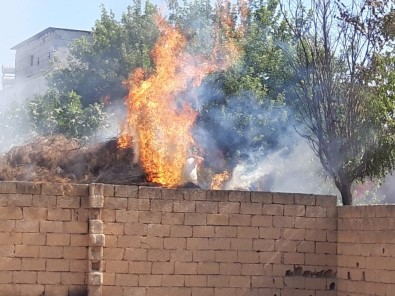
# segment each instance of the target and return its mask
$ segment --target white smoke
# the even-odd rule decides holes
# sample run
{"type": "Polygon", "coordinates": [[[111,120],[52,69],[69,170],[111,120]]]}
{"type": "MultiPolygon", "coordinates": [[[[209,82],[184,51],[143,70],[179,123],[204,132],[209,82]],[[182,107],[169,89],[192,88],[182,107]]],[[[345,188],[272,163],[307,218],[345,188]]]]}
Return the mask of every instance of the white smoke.
{"type": "Polygon", "coordinates": [[[251,153],[246,161],[243,161],[236,165],[233,171],[231,180],[227,183],[227,189],[258,190],[281,192],[286,192],[316,194],[336,194],[337,192],[330,179],[323,170],[317,157],[312,151],[305,140],[302,137],[294,146],[275,151],[264,156],[260,153],[251,153]]]}

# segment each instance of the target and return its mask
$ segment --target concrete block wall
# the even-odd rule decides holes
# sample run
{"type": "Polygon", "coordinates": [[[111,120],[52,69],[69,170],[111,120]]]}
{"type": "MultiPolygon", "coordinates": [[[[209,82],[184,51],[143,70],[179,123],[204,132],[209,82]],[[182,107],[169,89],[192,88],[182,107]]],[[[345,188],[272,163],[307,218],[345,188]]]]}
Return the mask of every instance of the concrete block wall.
{"type": "Polygon", "coordinates": [[[338,244],[337,248],[338,260],[338,296],[352,296],[375,295],[388,296],[395,295],[395,205],[379,205],[375,206],[338,207],[338,244]]]}
{"type": "Polygon", "coordinates": [[[103,295],[139,295],[144,296],[167,295],[209,296],[264,295],[278,296],[297,295],[315,295],[323,296],[336,295],[336,257],[337,223],[336,198],[307,195],[228,191],[208,191],[192,189],[169,189],[128,186],[106,186],[104,192],[104,205],[102,216],[106,241],[103,256],[103,295]]]}
{"type": "Polygon", "coordinates": [[[251,295],[285,296],[292,295],[321,296],[392,295],[395,288],[395,206],[336,207],[336,197],[292,194],[227,191],[208,191],[196,189],[170,189],[147,187],[94,184],[89,185],[51,184],[37,184],[26,182],[0,182],[0,295],[22,296],[128,296],[183,295],[192,296],[251,295]]]}
{"type": "Polygon", "coordinates": [[[88,214],[87,202],[88,192],[88,186],[52,184],[40,184],[12,182],[0,182],[0,295],[8,296],[24,295],[31,296],[86,295],[87,288],[88,214]]]}

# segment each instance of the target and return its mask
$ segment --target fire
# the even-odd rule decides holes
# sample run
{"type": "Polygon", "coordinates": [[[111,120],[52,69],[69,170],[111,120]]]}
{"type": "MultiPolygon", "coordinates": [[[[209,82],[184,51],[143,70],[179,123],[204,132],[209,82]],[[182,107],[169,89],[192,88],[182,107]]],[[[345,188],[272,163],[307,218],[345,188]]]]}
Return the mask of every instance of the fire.
{"type": "Polygon", "coordinates": [[[223,171],[225,172],[219,173],[214,175],[212,179],[211,188],[213,190],[219,190],[224,189],[225,185],[226,182],[229,181],[230,177],[230,173],[227,171],[223,171]]]}
{"type": "Polygon", "coordinates": [[[129,83],[129,94],[126,100],[128,111],[127,124],[128,128],[124,129],[118,145],[122,147],[131,142],[130,134],[126,130],[133,130],[133,144],[138,153],[140,162],[148,175],[147,181],[154,182],[170,187],[180,185],[182,178],[182,168],[188,156],[188,151],[195,142],[190,131],[198,114],[187,101],[186,92],[192,88],[199,86],[204,78],[210,73],[225,68],[237,59],[238,49],[230,42],[226,43],[227,50],[223,50],[217,45],[211,56],[194,56],[186,52],[187,39],[176,28],[170,25],[161,17],[157,16],[156,21],[161,34],[152,52],[153,59],[155,64],[155,72],[147,78],[143,69],[138,69],[132,73],[129,83]]]}

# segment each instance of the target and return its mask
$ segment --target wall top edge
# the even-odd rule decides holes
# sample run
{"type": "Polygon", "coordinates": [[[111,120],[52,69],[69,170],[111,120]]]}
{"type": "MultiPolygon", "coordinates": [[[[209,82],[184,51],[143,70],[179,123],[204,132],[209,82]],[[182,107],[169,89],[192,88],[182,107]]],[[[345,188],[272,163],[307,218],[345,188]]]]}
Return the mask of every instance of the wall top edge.
{"type": "Polygon", "coordinates": [[[195,188],[169,188],[148,186],[136,185],[122,185],[94,183],[88,184],[66,183],[32,182],[24,181],[0,181],[0,194],[21,194],[71,196],[89,197],[90,187],[99,185],[103,187],[103,197],[133,198],[152,199],[193,200],[240,202],[258,202],[270,204],[290,204],[307,205],[330,206],[335,206],[337,201],[335,196],[294,193],[268,192],[251,191],[229,190],[211,190],[195,188]]]}

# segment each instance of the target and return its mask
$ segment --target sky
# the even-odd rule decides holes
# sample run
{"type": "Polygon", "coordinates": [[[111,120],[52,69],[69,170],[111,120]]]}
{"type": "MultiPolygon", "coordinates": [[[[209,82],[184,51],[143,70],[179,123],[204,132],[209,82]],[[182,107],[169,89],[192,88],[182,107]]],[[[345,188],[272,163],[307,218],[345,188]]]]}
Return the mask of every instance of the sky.
{"type": "MultiPolygon", "coordinates": [[[[49,27],[56,27],[83,30],[91,30],[94,25],[96,20],[100,18],[100,5],[103,4],[106,9],[114,12],[116,18],[120,19],[122,12],[126,11],[127,6],[133,4],[133,0],[36,0],[0,0],[0,64],[14,66],[15,51],[11,50],[10,48],[49,27]]],[[[160,7],[164,0],[151,1],[160,7]]]]}

